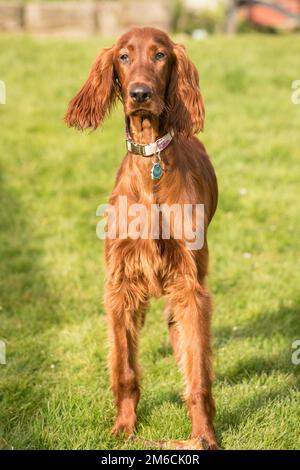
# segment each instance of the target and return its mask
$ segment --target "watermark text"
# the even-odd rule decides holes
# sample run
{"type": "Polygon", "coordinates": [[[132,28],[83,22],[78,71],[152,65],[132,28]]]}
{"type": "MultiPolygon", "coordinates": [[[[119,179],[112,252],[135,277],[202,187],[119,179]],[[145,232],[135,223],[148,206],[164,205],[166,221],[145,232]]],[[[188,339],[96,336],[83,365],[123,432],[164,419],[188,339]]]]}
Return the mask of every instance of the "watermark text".
{"type": "Polygon", "coordinates": [[[0,340],[0,365],[6,365],[6,346],[4,342],[5,341],[0,340]]]}
{"type": "Polygon", "coordinates": [[[291,95],[291,100],[294,105],[300,104],[300,80],[294,80],[292,83],[292,89],[294,90],[291,95]]]}
{"type": "Polygon", "coordinates": [[[129,204],[126,196],[119,196],[117,200],[114,204],[102,204],[97,208],[96,215],[104,218],[97,225],[96,234],[99,239],[144,239],[142,240],[150,239],[155,240],[160,239],[169,240],[167,239],[183,240],[187,248],[191,250],[198,250],[202,248],[204,243],[204,204],[151,204],[147,206],[143,204],[135,203],[129,204]]]}
{"type": "Polygon", "coordinates": [[[1,80],[0,81],[0,105],[5,105],[6,103],[6,89],[5,82],[1,80]]]}
{"type": "Polygon", "coordinates": [[[293,365],[299,365],[300,363],[300,339],[296,339],[292,344],[292,349],[295,351],[292,353],[291,360],[293,365]]]}

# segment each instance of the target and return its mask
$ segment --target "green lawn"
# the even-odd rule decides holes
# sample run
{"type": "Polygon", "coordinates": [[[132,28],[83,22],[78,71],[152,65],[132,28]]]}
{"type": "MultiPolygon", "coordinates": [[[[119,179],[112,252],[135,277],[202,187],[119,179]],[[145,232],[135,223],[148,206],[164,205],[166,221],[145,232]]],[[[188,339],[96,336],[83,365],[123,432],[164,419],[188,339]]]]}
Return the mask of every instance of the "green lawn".
{"type": "MultiPolygon", "coordinates": [[[[103,244],[95,235],[97,205],[107,201],[124,148],[122,109],[116,111],[100,132],[81,134],[65,127],[62,119],[67,103],[82,82],[99,48],[111,42],[98,39],[79,41],[0,37],[0,77],[7,85],[7,104],[0,107],[0,337],[7,344],[7,366],[0,365],[0,449],[136,448],[110,436],[114,410],[108,384],[106,328],[102,299],[104,279],[103,244]]],[[[207,115],[206,128],[202,138],[210,153],[218,176],[220,191],[219,207],[209,232],[211,257],[210,286],[214,296],[214,358],[216,377],[214,391],[217,407],[216,428],[220,444],[226,449],[300,448],[300,367],[291,364],[292,342],[300,336],[300,302],[299,137],[300,107],[291,103],[291,81],[300,78],[296,63],[299,57],[299,37],[244,36],[236,38],[215,37],[204,42],[187,44],[191,56],[199,68],[207,115]]],[[[144,375],[137,434],[147,439],[182,438],[189,436],[190,424],[180,397],[182,380],[173,360],[162,315],[162,300],[152,303],[141,338],[141,359],[144,375]]]]}

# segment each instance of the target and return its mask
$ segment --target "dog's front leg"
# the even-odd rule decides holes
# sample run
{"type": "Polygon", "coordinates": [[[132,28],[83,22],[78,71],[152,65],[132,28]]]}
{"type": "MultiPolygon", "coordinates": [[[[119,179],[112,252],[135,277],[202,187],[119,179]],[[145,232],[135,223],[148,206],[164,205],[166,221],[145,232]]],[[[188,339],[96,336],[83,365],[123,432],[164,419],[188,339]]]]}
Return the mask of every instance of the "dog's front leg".
{"type": "Polygon", "coordinates": [[[139,368],[137,359],[138,345],[138,336],[147,304],[147,301],[139,299],[134,293],[129,283],[124,282],[123,287],[117,286],[110,282],[107,286],[105,300],[109,329],[110,345],[109,364],[111,375],[111,388],[114,395],[117,408],[117,416],[112,430],[113,434],[123,433],[129,435],[133,432],[136,422],[136,410],[140,395],[140,379],[139,368]]]}

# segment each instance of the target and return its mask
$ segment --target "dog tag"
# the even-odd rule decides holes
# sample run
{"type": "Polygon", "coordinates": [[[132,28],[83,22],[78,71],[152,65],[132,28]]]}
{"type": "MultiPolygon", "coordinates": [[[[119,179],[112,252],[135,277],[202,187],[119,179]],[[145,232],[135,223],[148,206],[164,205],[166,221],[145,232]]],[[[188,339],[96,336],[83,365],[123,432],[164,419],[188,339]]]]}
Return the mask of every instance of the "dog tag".
{"type": "Polygon", "coordinates": [[[157,161],[153,161],[153,165],[151,171],[151,178],[154,180],[159,180],[161,177],[163,172],[162,163],[159,151],[158,154],[156,156],[157,161]]]}
{"type": "Polygon", "coordinates": [[[162,169],[160,162],[156,163],[154,163],[151,170],[151,178],[154,180],[159,180],[161,178],[163,170],[162,169]]]}

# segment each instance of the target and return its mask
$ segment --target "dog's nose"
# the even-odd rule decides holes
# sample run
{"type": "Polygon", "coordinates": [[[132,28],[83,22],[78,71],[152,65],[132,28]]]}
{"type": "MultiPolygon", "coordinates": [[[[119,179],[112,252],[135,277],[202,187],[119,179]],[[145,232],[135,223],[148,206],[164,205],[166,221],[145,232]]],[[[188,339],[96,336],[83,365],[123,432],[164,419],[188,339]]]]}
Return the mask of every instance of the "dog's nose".
{"type": "Polygon", "coordinates": [[[131,86],[130,91],[130,96],[133,100],[134,101],[138,103],[143,103],[150,100],[152,96],[152,92],[150,88],[148,86],[140,84],[135,84],[131,86]]]}

